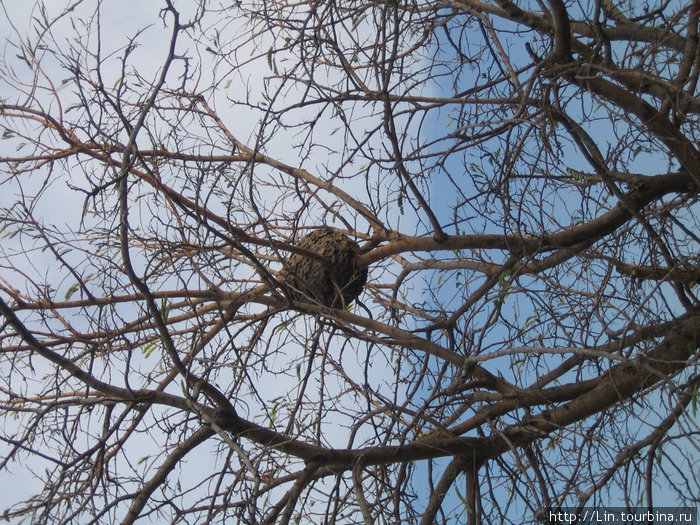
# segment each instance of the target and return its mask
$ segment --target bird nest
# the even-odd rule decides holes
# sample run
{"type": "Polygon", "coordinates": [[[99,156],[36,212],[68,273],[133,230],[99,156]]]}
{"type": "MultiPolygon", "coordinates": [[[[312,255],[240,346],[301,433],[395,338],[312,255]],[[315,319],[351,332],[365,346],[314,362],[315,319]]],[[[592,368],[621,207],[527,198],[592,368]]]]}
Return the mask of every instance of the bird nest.
{"type": "Polygon", "coordinates": [[[282,276],[285,284],[293,300],[307,302],[317,302],[333,308],[344,308],[359,296],[367,279],[367,268],[360,269],[357,265],[357,257],[359,253],[359,247],[357,243],[344,234],[323,227],[298,240],[297,247],[317,255],[318,257],[296,253],[292,253],[283,265],[282,276]]]}

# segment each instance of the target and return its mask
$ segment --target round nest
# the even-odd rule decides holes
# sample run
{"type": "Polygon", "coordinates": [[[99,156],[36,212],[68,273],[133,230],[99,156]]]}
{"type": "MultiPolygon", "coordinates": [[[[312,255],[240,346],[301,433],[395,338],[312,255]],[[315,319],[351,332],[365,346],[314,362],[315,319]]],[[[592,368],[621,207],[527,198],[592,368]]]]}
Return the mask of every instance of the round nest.
{"type": "Polygon", "coordinates": [[[360,250],[357,243],[344,234],[323,227],[298,240],[297,247],[318,255],[324,259],[292,253],[284,264],[282,275],[293,300],[307,302],[317,302],[333,308],[344,308],[359,296],[367,279],[367,268],[359,269],[355,263],[360,250]]]}

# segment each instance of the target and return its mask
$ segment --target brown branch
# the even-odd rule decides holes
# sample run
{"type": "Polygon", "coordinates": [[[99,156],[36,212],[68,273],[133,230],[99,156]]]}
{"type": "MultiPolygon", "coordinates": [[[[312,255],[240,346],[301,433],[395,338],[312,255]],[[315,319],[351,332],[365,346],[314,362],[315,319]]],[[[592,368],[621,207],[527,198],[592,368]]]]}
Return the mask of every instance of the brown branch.
{"type": "Polygon", "coordinates": [[[183,442],[179,443],[168,455],[166,459],[160,466],[156,472],[149,481],[142,485],[138,493],[134,496],[131,504],[122,522],[122,525],[129,525],[135,522],[148,501],[155,490],[164,483],[168,476],[177,466],[182,459],[199,445],[216,433],[208,426],[203,426],[183,442]]]}
{"type": "Polygon", "coordinates": [[[422,514],[420,525],[430,525],[436,523],[436,517],[442,506],[444,500],[450,489],[458,479],[459,474],[472,467],[471,463],[462,456],[458,456],[453,458],[445,468],[437,484],[431,494],[427,505],[422,514]]]}
{"type": "Polygon", "coordinates": [[[700,282],[700,267],[689,268],[679,267],[672,268],[664,267],[654,267],[625,263],[618,261],[614,261],[615,269],[622,274],[644,280],[672,281],[685,283],[689,285],[693,285],[700,282]]]}
{"type": "MultiPolygon", "coordinates": [[[[549,433],[590,416],[631,397],[641,390],[672,377],[685,367],[689,359],[700,347],[700,334],[698,330],[700,326],[700,315],[696,314],[688,317],[678,324],[674,330],[666,334],[664,340],[648,353],[639,356],[628,363],[617,365],[601,376],[594,388],[568,403],[545,411],[538,415],[524,419],[521,425],[530,427],[536,432],[549,433]]],[[[506,433],[514,439],[523,437],[522,431],[518,426],[514,426],[506,433]]]]}
{"type": "Polygon", "coordinates": [[[571,60],[571,29],[568,14],[565,6],[562,0],[548,0],[551,12],[554,35],[554,46],[548,59],[554,62],[565,63],[571,60]]]}

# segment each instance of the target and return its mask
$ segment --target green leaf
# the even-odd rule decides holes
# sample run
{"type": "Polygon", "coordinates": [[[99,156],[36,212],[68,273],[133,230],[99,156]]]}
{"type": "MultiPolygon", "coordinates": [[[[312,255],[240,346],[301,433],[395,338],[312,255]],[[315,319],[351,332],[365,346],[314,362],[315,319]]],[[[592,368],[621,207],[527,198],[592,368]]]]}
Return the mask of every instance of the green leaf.
{"type": "Polygon", "coordinates": [[[168,316],[169,316],[170,307],[170,303],[166,298],[162,298],[161,301],[161,305],[160,309],[162,321],[167,323],[168,316]]]}
{"type": "Polygon", "coordinates": [[[271,70],[273,70],[275,74],[278,74],[278,72],[275,61],[274,60],[274,46],[271,46],[268,51],[267,53],[267,57],[268,65],[269,66],[271,70]]]}
{"type": "Polygon", "coordinates": [[[658,446],[655,454],[655,458],[657,465],[660,465],[664,455],[662,447],[663,443],[664,442],[660,442],[658,446]]]}
{"type": "Polygon", "coordinates": [[[526,320],[526,321],[522,329],[523,332],[540,320],[539,316],[536,314],[531,316],[526,320]]]}
{"type": "Polygon", "coordinates": [[[157,342],[153,341],[144,346],[142,350],[144,357],[148,358],[152,353],[158,345],[157,342]]]}
{"type": "Polygon", "coordinates": [[[352,17],[352,30],[356,30],[359,25],[366,17],[365,11],[372,5],[370,3],[366,3],[365,5],[355,10],[352,17]]]}
{"type": "Polygon", "coordinates": [[[77,282],[70,286],[66,292],[65,297],[64,297],[66,301],[69,300],[72,295],[79,289],[80,285],[78,282],[77,282]]]}

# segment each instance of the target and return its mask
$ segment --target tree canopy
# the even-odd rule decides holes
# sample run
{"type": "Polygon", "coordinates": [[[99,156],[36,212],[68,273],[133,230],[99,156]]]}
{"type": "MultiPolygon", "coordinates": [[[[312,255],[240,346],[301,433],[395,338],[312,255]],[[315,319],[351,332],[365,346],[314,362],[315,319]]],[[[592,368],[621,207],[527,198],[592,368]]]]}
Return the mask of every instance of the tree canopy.
{"type": "Polygon", "coordinates": [[[36,523],[537,523],[547,509],[601,505],[697,504],[700,500],[696,410],[698,391],[700,126],[699,0],[400,1],[218,2],[211,0],[128,2],[68,0],[28,5],[0,2],[5,18],[0,84],[0,313],[0,479],[4,517],[36,523]],[[310,241],[339,242],[327,251],[310,241]]]}

